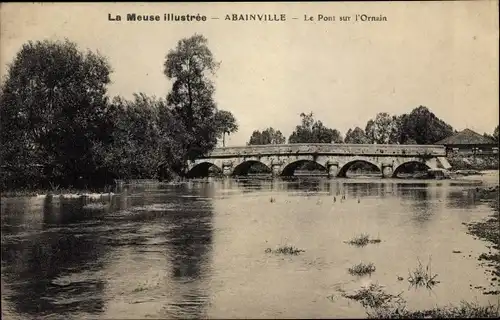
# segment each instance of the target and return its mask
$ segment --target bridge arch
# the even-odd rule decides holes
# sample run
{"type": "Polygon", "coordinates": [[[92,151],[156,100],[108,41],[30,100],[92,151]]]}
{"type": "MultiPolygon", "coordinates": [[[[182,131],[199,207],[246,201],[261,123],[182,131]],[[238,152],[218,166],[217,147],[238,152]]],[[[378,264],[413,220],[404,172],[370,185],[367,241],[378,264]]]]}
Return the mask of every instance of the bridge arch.
{"type": "Polygon", "coordinates": [[[414,173],[420,171],[426,171],[431,168],[428,165],[421,161],[415,160],[409,160],[411,161],[407,161],[400,164],[395,168],[394,169],[392,177],[397,177],[398,174],[403,173],[414,173]]]}
{"type": "Polygon", "coordinates": [[[238,176],[249,175],[247,174],[251,172],[251,169],[257,167],[266,173],[272,173],[271,168],[269,168],[269,166],[262,162],[257,160],[245,160],[236,166],[233,170],[232,176],[238,176]]]}
{"type": "Polygon", "coordinates": [[[296,169],[305,164],[310,164],[318,169],[326,172],[326,168],[324,166],[313,160],[305,159],[300,159],[288,163],[284,165],[282,170],[281,172],[281,176],[293,176],[296,169]]]}
{"type": "Polygon", "coordinates": [[[187,177],[192,178],[201,177],[205,177],[209,176],[210,168],[214,167],[216,171],[222,173],[222,169],[213,163],[208,161],[204,161],[204,162],[199,163],[192,167],[187,173],[187,177]]]}
{"type": "Polygon", "coordinates": [[[338,177],[346,177],[347,173],[351,168],[354,169],[358,167],[361,169],[365,168],[368,169],[368,168],[375,169],[382,174],[380,167],[376,164],[370,161],[363,159],[355,159],[346,163],[340,168],[339,167],[339,171],[337,174],[338,177]]]}

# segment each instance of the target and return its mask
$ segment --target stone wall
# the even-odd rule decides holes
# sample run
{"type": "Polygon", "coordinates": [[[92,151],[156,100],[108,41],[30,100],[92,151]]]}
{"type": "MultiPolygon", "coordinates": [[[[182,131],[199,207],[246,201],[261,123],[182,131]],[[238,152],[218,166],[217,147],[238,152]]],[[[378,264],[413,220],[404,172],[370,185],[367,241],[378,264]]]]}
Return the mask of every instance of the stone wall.
{"type": "Polygon", "coordinates": [[[333,155],[391,155],[414,156],[430,155],[435,156],[446,156],[445,146],[427,145],[387,145],[365,144],[284,144],[282,145],[270,145],[250,146],[215,148],[207,157],[223,157],[246,156],[273,155],[310,154],[333,155]]]}

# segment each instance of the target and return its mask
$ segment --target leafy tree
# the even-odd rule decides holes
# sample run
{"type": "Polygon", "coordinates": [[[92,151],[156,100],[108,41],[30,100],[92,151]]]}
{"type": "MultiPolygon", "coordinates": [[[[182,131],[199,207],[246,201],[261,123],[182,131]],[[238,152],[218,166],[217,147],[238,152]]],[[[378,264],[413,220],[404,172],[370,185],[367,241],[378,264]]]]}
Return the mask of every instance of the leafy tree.
{"type": "Polygon", "coordinates": [[[301,120],[301,125],[297,126],[294,132],[290,135],[289,139],[289,143],[342,143],[343,139],[342,136],[338,130],[325,127],[321,121],[315,121],[313,117],[313,113],[312,112],[308,114],[302,113],[300,114],[301,120]]]}
{"type": "Polygon", "coordinates": [[[113,100],[113,104],[115,108],[115,127],[112,135],[113,141],[106,148],[105,155],[106,165],[109,171],[117,177],[124,179],[136,178],[154,178],[157,171],[157,167],[161,157],[160,146],[160,131],[158,118],[160,105],[164,105],[165,101],[150,98],[143,94],[134,94],[134,101],[128,101],[118,97],[113,100]]]}
{"type": "Polygon", "coordinates": [[[420,106],[412,110],[410,114],[402,116],[400,121],[399,140],[400,143],[408,143],[407,140],[412,139],[418,144],[432,144],[447,137],[452,135],[454,132],[453,128],[448,124],[434,115],[427,107],[420,106]]]}
{"type": "Polygon", "coordinates": [[[222,136],[223,142],[223,146],[225,146],[225,136],[226,132],[229,136],[232,133],[237,132],[238,128],[238,125],[234,116],[231,112],[223,110],[218,110],[215,115],[215,123],[218,133],[218,137],[222,136]]]}
{"type": "Polygon", "coordinates": [[[402,134],[401,130],[402,128],[402,124],[404,120],[405,115],[397,116],[393,115],[395,116],[392,116],[392,122],[390,128],[389,139],[389,143],[392,144],[399,144],[401,139],[400,138],[402,134]]]}
{"type": "Polygon", "coordinates": [[[350,129],[347,132],[344,141],[345,143],[356,144],[365,144],[369,143],[368,137],[366,135],[362,128],[356,127],[354,130],[350,129]]]}
{"type": "Polygon", "coordinates": [[[261,132],[258,130],[254,130],[247,145],[256,145],[277,144],[283,144],[286,142],[286,138],[283,135],[280,130],[276,130],[270,127],[261,132]]]}
{"type": "Polygon", "coordinates": [[[183,154],[186,160],[192,160],[204,154],[214,148],[216,144],[218,131],[215,125],[216,104],[213,98],[215,88],[209,76],[214,75],[219,65],[215,60],[207,45],[208,41],[203,35],[195,34],[194,36],[180,40],[174,50],[169,51],[164,66],[164,72],[168,79],[173,81],[172,90],[167,97],[167,104],[172,107],[173,114],[179,118],[179,124],[185,134],[179,137],[184,150],[183,154]]]}
{"type": "Polygon", "coordinates": [[[499,126],[497,125],[494,131],[492,136],[495,141],[498,142],[499,142],[499,126]]]}
{"type": "Polygon", "coordinates": [[[494,139],[493,135],[491,135],[485,132],[484,134],[483,132],[483,137],[494,140],[494,139]]]}
{"type": "Polygon", "coordinates": [[[368,120],[365,130],[369,143],[385,144],[392,143],[396,142],[395,139],[398,126],[397,118],[390,116],[387,112],[383,112],[377,114],[375,119],[368,120]]]}
{"type": "Polygon", "coordinates": [[[167,106],[165,100],[154,97],[149,97],[144,94],[134,94],[134,99],[130,101],[119,97],[115,97],[112,104],[114,112],[113,116],[114,126],[111,143],[103,147],[101,152],[105,155],[106,168],[113,176],[123,179],[148,178],[154,178],[161,174],[160,178],[171,178],[175,172],[179,172],[184,166],[184,155],[185,149],[181,142],[185,134],[179,120],[174,114],[171,107],[167,106]]]}
{"type": "Polygon", "coordinates": [[[73,185],[82,177],[87,178],[93,177],[102,165],[102,157],[96,151],[99,145],[108,141],[112,127],[108,112],[106,93],[110,78],[111,69],[105,58],[96,53],[79,51],[76,45],[69,41],[52,41],[47,40],[25,43],[9,67],[5,82],[2,86],[0,100],[1,140],[2,147],[1,156],[2,165],[15,173],[17,181],[41,182],[42,180],[73,185]]]}

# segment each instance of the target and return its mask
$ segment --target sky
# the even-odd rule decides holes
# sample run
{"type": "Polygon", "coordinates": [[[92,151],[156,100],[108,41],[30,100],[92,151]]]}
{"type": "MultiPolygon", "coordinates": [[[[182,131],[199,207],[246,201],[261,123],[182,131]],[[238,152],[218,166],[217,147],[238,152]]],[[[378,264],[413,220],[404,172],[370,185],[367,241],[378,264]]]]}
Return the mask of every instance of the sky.
{"type": "Polygon", "coordinates": [[[300,113],[312,113],[327,126],[339,130],[344,136],[348,129],[358,126],[364,129],[366,122],[380,112],[395,114],[409,113],[413,108],[423,105],[458,130],[469,128],[480,133],[492,133],[499,121],[499,32],[498,1],[438,1],[430,2],[258,3],[5,3],[0,4],[0,71],[2,77],[22,45],[28,41],[68,39],[76,43],[80,49],[97,51],[108,59],[113,69],[108,94],[112,97],[118,95],[131,99],[133,94],[140,92],[164,98],[172,87],[162,71],[167,53],[176,46],[179,40],[198,33],[204,35],[216,60],[222,62],[215,78],[215,99],[219,108],[233,112],[238,122],[240,130],[226,139],[227,146],[244,145],[254,130],[262,130],[271,126],[288,137],[300,122],[300,113]],[[206,22],[126,22],[126,13],[163,15],[164,13],[206,15],[206,22]],[[226,14],[286,14],[286,22],[225,21],[226,14]],[[387,17],[385,22],[352,21],[357,14],[387,17]],[[336,17],[336,21],[316,21],[319,14],[336,17]],[[108,21],[108,15],[122,15],[122,21],[108,21]],[[340,22],[339,16],[351,16],[351,22],[340,22]],[[305,16],[312,16],[315,21],[304,21],[305,16]]]}

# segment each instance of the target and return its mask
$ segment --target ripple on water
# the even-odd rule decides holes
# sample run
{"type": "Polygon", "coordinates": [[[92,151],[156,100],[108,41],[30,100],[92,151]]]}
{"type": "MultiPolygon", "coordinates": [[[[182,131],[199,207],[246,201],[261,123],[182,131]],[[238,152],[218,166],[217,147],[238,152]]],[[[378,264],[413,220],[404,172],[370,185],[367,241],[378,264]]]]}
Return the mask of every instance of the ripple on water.
{"type": "Polygon", "coordinates": [[[371,283],[386,285],[387,292],[397,294],[402,290],[412,309],[446,305],[460,299],[477,300],[484,304],[495,299],[472,288],[488,285],[489,281],[475,259],[484,249],[484,244],[466,234],[462,223],[489,215],[488,206],[470,200],[463,187],[454,187],[391,182],[355,183],[322,180],[313,193],[314,186],[298,186],[274,181],[255,182],[249,187],[218,183],[194,185],[187,195],[185,188],[160,191],[155,189],[113,202],[109,211],[99,217],[78,213],[78,208],[61,206],[54,210],[60,219],[45,219],[52,217],[38,203],[29,210],[22,207],[2,211],[2,246],[15,252],[2,256],[2,298],[12,304],[8,313],[31,319],[32,306],[44,309],[51,317],[72,318],[234,318],[257,317],[297,318],[362,317],[365,310],[356,302],[343,297],[341,293],[354,291],[371,283]],[[407,273],[414,268],[418,256],[425,261],[432,255],[432,271],[439,274],[440,283],[435,289],[435,296],[428,296],[427,291],[408,289],[407,273]],[[361,232],[382,238],[380,244],[357,248],[344,243],[361,232]],[[278,246],[284,241],[307,251],[293,256],[265,254],[265,248],[278,246]],[[374,262],[377,271],[371,276],[359,277],[350,276],[346,270],[358,262],[374,262]],[[338,190],[345,190],[347,200],[333,204],[332,196],[338,190]],[[40,212],[40,225],[29,222],[33,211],[40,212]],[[209,199],[202,197],[208,194],[206,188],[214,188],[214,197],[209,199]],[[54,251],[61,238],[65,247],[54,251]],[[459,250],[471,258],[464,258],[452,250],[459,250]],[[269,197],[277,199],[272,204],[269,197]],[[14,246],[4,245],[20,242],[14,246]]]}

